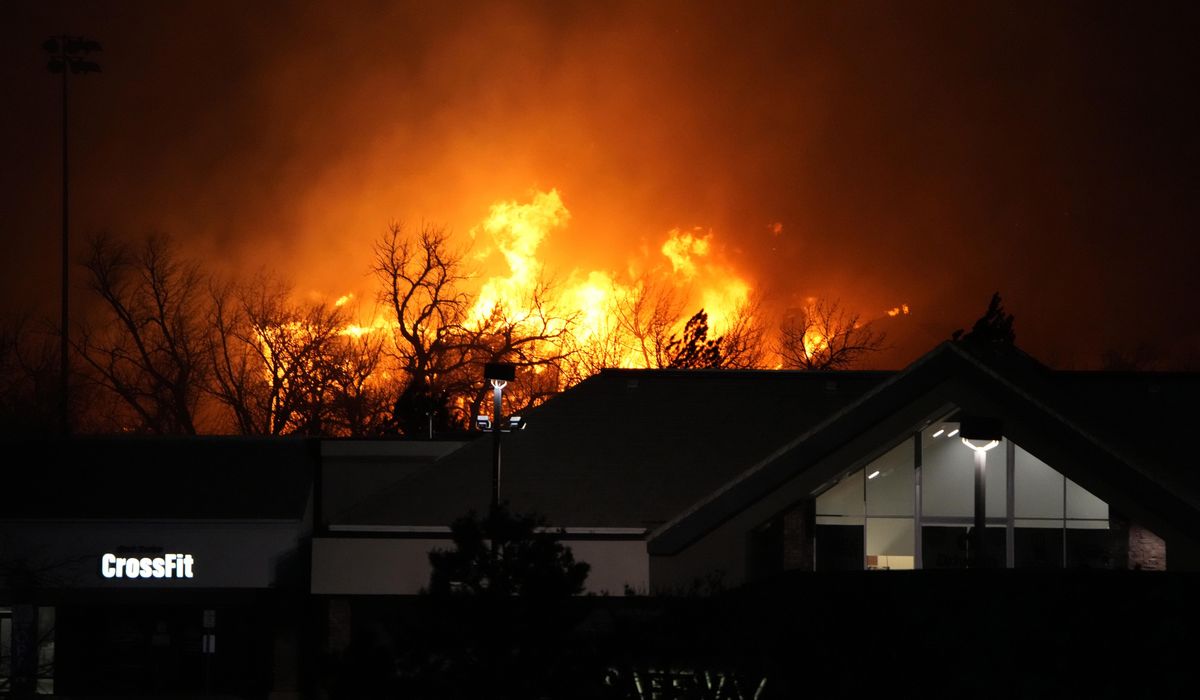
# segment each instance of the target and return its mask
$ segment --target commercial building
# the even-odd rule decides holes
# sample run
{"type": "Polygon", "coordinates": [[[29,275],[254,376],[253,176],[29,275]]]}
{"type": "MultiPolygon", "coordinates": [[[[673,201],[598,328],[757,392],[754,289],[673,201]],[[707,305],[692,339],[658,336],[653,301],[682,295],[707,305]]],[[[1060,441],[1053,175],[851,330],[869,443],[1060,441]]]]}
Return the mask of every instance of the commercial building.
{"type": "MultiPolygon", "coordinates": [[[[1200,488],[1189,438],[1200,376],[1192,374],[1051,371],[1018,350],[992,351],[946,342],[900,372],[839,372],[606,370],[525,416],[528,429],[503,435],[501,495],[515,510],[543,512],[581,559],[593,563],[589,591],[662,593],[693,589],[706,582],[731,587],[785,570],[933,569],[978,566],[1017,568],[1200,569],[1200,488]],[[984,535],[976,536],[976,451],[960,436],[964,420],[996,432],[971,444],[984,449],[984,535]]],[[[479,440],[349,509],[314,539],[313,592],[322,595],[415,594],[428,578],[427,550],[448,544],[448,522],[469,511],[485,512],[491,495],[491,442],[479,440]]]]}
{"type": "MultiPolygon", "coordinates": [[[[523,416],[527,429],[502,434],[500,494],[514,510],[541,512],[591,570],[586,590],[599,596],[692,594],[795,579],[796,573],[895,570],[951,570],[964,568],[1200,570],[1200,482],[1191,445],[1200,374],[1050,371],[1019,351],[945,343],[899,372],[846,372],[606,370],[523,416]]],[[[429,550],[451,546],[449,523],[470,511],[485,512],[492,496],[492,440],[384,441],[214,438],[113,439],[9,443],[5,470],[0,541],[0,684],[30,683],[54,692],[296,694],[319,684],[311,660],[344,653],[387,601],[412,601],[430,579],[429,550]]],[[[863,573],[877,589],[888,574],[863,573]]]]}

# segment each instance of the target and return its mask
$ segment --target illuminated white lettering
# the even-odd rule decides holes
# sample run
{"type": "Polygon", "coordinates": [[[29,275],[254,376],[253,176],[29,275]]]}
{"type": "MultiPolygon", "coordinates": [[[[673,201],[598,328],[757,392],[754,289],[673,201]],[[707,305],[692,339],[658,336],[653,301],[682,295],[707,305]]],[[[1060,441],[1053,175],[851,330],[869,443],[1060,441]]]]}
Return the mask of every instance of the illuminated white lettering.
{"type": "Polygon", "coordinates": [[[171,553],[158,557],[119,557],[110,552],[101,556],[101,575],[106,578],[194,578],[195,559],[192,554],[178,553],[171,553]]]}

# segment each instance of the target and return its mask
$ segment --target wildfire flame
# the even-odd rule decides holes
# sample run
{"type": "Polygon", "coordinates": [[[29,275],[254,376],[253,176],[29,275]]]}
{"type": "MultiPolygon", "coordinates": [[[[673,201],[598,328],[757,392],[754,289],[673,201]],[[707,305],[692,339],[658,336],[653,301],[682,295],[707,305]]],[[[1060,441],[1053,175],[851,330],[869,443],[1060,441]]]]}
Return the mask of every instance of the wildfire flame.
{"type": "MultiPolygon", "coordinates": [[[[558,190],[535,191],[527,201],[500,201],[491,205],[485,218],[468,232],[479,248],[474,260],[481,265],[491,263],[493,274],[482,277],[475,295],[475,301],[467,315],[467,323],[482,331],[498,321],[534,329],[563,343],[565,338],[575,345],[565,361],[568,366],[595,347],[605,366],[643,368],[655,361],[631,335],[623,311],[650,290],[665,290],[673,295],[679,316],[667,333],[679,334],[686,320],[701,307],[707,312],[710,338],[721,336],[740,322],[754,291],[751,284],[726,257],[715,232],[700,227],[669,229],[656,245],[643,246],[628,259],[625,272],[577,267],[564,276],[564,283],[552,288],[545,287],[544,243],[569,226],[572,217],[558,190]]],[[[392,332],[396,323],[378,315],[373,321],[344,324],[336,334],[357,342],[372,334],[392,332]]],[[[829,341],[818,328],[810,328],[803,337],[804,352],[811,357],[829,348],[829,341]]],[[[274,339],[269,331],[259,338],[264,354],[269,360],[274,339]]],[[[599,368],[577,365],[567,372],[578,379],[599,368]]],[[[909,305],[902,304],[884,312],[888,317],[910,314],[909,305]]],[[[352,292],[335,300],[334,306],[340,309],[356,299],[352,292]]],[[[767,227],[772,236],[780,235],[784,224],[776,222],[767,227]]],[[[304,333],[302,328],[280,328],[279,332],[304,333]]],[[[817,298],[809,297],[806,303],[814,305],[817,298]]]]}
{"type": "MultiPolygon", "coordinates": [[[[648,279],[636,279],[605,269],[574,269],[566,276],[567,282],[548,299],[542,299],[543,309],[532,308],[531,302],[540,282],[544,266],[538,256],[539,248],[556,231],[567,226],[571,217],[557,190],[535,192],[529,203],[501,202],[491,206],[489,216],[471,231],[473,239],[487,239],[502,255],[509,274],[490,277],[483,282],[470,316],[476,324],[486,324],[497,309],[510,318],[544,322],[545,309],[558,309],[561,318],[571,317],[574,339],[584,344],[604,341],[621,326],[616,306],[642,292],[648,282],[668,286],[678,292],[688,315],[701,308],[706,309],[713,334],[719,335],[734,323],[738,312],[750,298],[751,285],[717,256],[713,231],[671,229],[658,250],[665,259],[637,260],[629,267],[647,270],[648,279]]],[[[631,346],[623,349],[615,360],[620,367],[644,367],[647,359],[631,346]]]]}
{"type": "Polygon", "coordinates": [[[490,278],[481,286],[471,316],[478,323],[484,323],[491,317],[493,310],[498,308],[511,315],[521,311],[541,279],[543,266],[536,256],[539,247],[553,229],[565,226],[570,216],[557,191],[537,192],[530,203],[522,204],[512,201],[493,204],[487,219],[471,231],[472,238],[488,235],[506,261],[509,271],[507,276],[490,278]]]}
{"type": "Polygon", "coordinates": [[[818,353],[828,348],[828,338],[819,331],[815,329],[810,329],[805,333],[803,338],[804,352],[809,358],[813,357],[818,353]]]}

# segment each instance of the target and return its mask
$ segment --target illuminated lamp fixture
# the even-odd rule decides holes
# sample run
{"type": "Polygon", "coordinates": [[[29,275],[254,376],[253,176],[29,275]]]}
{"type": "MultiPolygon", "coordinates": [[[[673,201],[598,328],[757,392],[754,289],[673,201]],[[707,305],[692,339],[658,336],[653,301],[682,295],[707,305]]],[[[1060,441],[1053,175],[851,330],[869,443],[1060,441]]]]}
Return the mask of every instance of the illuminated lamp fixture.
{"type": "Polygon", "coordinates": [[[508,422],[507,431],[524,430],[527,425],[519,415],[509,416],[508,422]]]}
{"type": "Polygon", "coordinates": [[[984,453],[999,445],[999,440],[993,439],[985,442],[981,440],[974,440],[964,437],[962,439],[962,443],[973,450],[978,453],[984,453]]]}
{"type": "Polygon", "coordinates": [[[946,431],[943,429],[939,429],[939,430],[934,433],[933,433],[932,437],[935,438],[939,437],[946,431]]]}
{"type": "Polygon", "coordinates": [[[959,434],[960,430],[956,428],[947,434],[947,437],[953,437],[959,434]]]}
{"type": "Polygon", "coordinates": [[[869,475],[868,475],[867,479],[870,480],[875,478],[879,476],[880,472],[879,470],[876,470],[869,475]]]}
{"type": "Polygon", "coordinates": [[[494,512],[499,505],[501,462],[501,448],[500,435],[503,422],[501,418],[502,398],[502,391],[508,383],[515,380],[515,365],[511,363],[494,362],[485,364],[484,371],[484,378],[490,382],[494,390],[494,410],[490,428],[493,434],[493,453],[492,508],[494,512]]]}
{"type": "Polygon", "coordinates": [[[1000,419],[964,416],[961,420],[959,431],[962,443],[974,452],[975,478],[974,529],[968,560],[968,568],[979,568],[985,565],[986,558],[984,558],[986,517],[986,453],[997,446],[1003,438],[1003,427],[1000,419]]]}
{"type": "Polygon", "coordinates": [[[483,431],[489,430],[491,427],[491,422],[488,417],[483,415],[479,415],[476,419],[476,426],[478,430],[483,431]]]}

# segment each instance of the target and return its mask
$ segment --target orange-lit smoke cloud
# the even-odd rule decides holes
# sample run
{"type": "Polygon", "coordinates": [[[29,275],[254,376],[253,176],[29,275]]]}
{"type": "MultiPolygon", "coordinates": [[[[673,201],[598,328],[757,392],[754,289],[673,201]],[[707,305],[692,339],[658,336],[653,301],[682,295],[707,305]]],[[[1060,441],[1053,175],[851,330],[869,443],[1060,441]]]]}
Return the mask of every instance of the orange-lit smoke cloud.
{"type": "MultiPolygon", "coordinates": [[[[488,299],[546,272],[561,284],[560,303],[580,309],[597,334],[606,317],[597,311],[648,272],[686,291],[688,315],[703,306],[718,330],[752,293],[783,310],[811,294],[839,297],[848,308],[884,309],[909,296],[904,265],[892,264],[900,247],[888,207],[862,207],[863,192],[842,186],[848,173],[876,178],[861,157],[877,151],[868,141],[828,139],[834,113],[864,114],[871,97],[838,87],[841,68],[858,55],[826,35],[820,22],[796,20],[799,37],[768,6],[746,9],[745,23],[729,24],[724,8],[673,8],[655,3],[443,4],[393,2],[311,3],[290,7],[197,1],[145,8],[149,33],[100,11],[85,25],[105,42],[104,75],[75,84],[74,220],[78,231],[110,230],[120,235],[162,231],[181,237],[210,267],[245,273],[263,266],[281,272],[307,297],[343,301],[364,329],[374,325],[371,246],[392,221],[444,224],[464,244],[474,230],[476,252],[490,252],[481,293],[488,299]],[[517,218],[531,205],[544,217],[535,228],[517,218]],[[546,212],[538,203],[556,193],[562,208],[546,212]],[[508,223],[496,222],[496,202],[508,203],[508,223]],[[851,143],[862,152],[829,151],[830,143],[851,143]],[[877,221],[838,212],[881,212],[877,221]]],[[[57,131],[44,127],[56,86],[48,81],[29,119],[42,143],[28,178],[53,183],[57,131]]],[[[52,245],[54,220],[29,239],[52,245]]],[[[54,211],[51,195],[35,212],[54,211]]]]}

